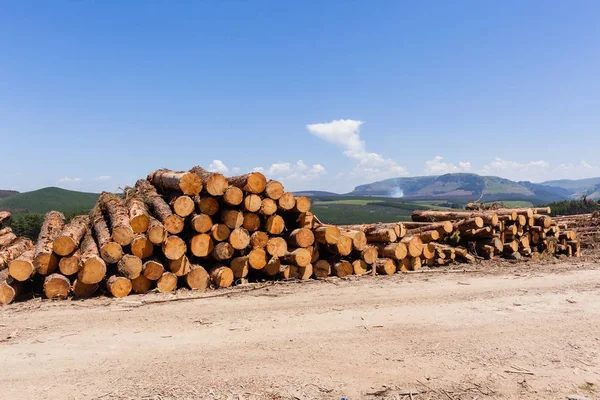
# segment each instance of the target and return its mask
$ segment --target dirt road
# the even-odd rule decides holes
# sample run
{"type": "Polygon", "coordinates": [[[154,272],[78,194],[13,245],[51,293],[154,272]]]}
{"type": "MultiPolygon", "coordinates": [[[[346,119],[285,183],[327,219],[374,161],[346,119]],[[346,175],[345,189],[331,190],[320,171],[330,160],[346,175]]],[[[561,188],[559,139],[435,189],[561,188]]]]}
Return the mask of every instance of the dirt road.
{"type": "MultiPolygon", "coordinates": [[[[566,264],[512,266],[501,266],[490,272],[442,272],[270,285],[233,290],[223,296],[153,304],[145,303],[172,297],[161,295],[132,296],[119,300],[103,298],[66,302],[35,301],[11,305],[0,310],[0,384],[3,399],[110,399],[114,398],[181,399],[210,398],[228,399],[331,398],[461,399],[490,398],[515,399],[564,399],[573,393],[593,399],[599,398],[600,374],[600,264],[569,260],[566,264]]],[[[179,299],[198,294],[178,293],[179,299]]]]}

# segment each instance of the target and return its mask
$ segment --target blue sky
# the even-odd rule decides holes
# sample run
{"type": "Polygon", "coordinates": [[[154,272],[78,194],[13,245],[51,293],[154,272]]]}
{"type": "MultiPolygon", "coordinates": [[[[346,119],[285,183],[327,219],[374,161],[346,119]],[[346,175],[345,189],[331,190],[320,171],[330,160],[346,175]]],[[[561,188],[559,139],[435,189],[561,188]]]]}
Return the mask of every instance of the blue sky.
{"type": "Polygon", "coordinates": [[[306,189],[349,191],[356,185],[390,177],[466,171],[532,181],[600,176],[600,73],[600,3],[596,1],[304,1],[21,1],[0,1],[0,137],[3,150],[0,188],[26,191],[50,185],[85,191],[115,190],[160,167],[185,170],[197,164],[230,174],[258,169],[284,182],[289,190],[306,189]]]}

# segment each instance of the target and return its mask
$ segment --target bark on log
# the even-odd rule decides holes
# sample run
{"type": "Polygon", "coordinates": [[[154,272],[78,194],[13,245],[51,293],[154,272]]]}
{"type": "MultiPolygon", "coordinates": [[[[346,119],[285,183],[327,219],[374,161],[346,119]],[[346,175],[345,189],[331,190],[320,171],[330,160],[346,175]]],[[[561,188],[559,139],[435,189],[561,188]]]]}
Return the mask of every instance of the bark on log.
{"type": "Polygon", "coordinates": [[[281,262],[284,264],[288,264],[303,267],[307,266],[311,261],[312,257],[311,253],[307,249],[301,248],[295,249],[289,249],[287,253],[279,257],[281,262]]]}
{"type": "Polygon", "coordinates": [[[178,280],[176,275],[171,272],[164,272],[157,282],[157,288],[159,292],[164,293],[170,292],[174,291],[177,287],[177,282],[178,280]]]}
{"type": "Polygon", "coordinates": [[[29,250],[33,249],[33,244],[30,239],[23,238],[19,238],[10,245],[0,250],[0,270],[8,267],[10,262],[29,250]]]}
{"type": "Polygon", "coordinates": [[[313,245],[315,241],[315,237],[313,233],[310,229],[304,228],[299,228],[292,231],[289,236],[288,241],[289,244],[294,247],[303,247],[305,248],[313,245]]]}
{"type": "Polygon", "coordinates": [[[377,244],[375,247],[377,248],[379,256],[383,258],[389,258],[397,260],[402,260],[407,256],[408,252],[406,244],[401,242],[393,242],[395,243],[381,244],[377,244]]]}
{"type": "Polygon", "coordinates": [[[386,258],[379,258],[374,262],[372,266],[375,270],[377,274],[384,275],[391,275],[395,273],[397,269],[396,263],[392,259],[386,258]]]}
{"type": "Polygon", "coordinates": [[[273,237],[268,240],[266,246],[266,250],[269,255],[276,257],[281,257],[287,253],[288,248],[288,244],[283,238],[279,237],[273,237]]]}
{"type": "Polygon", "coordinates": [[[167,231],[161,222],[151,216],[149,219],[149,224],[147,232],[147,236],[150,241],[155,245],[161,245],[166,239],[168,235],[167,231]]]}
{"type": "Polygon", "coordinates": [[[494,212],[483,212],[461,211],[443,211],[421,210],[413,211],[412,217],[413,221],[422,222],[432,222],[449,221],[467,219],[478,217],[482,219],[487,225],[496,225],[498,222],[498,215],[494,212]]]}
{"type": "MultiPolygon", "coordinates": [[[[88,233],[82,242],[80,252],[81,250],[81,259],[78,274],[78,280],[82,283],[92,285],[100,282],[106,276],[106,268],[105,259],[100,257],[100,253],[96,244],[92,236],[88,233]]],[[[120,250],[120,245],[114,243],[120,250]]],[[[121,256],[118,261],[122,258],[121,256]]]]}
{"type": "Polygon", "coordinates": [[[427,231],[423,232],[418,235],[424,243],[427,243],[439,240],[440,236],[439,232],[436,230],[430,230],[432,231],[427,231]]]}
{"type": "Polygon", "coordinates": [[[190,215],[194,212],[195,208],[195,203],[190,196],[182,195],[181,196],[173,197],[170,202],[173,211],[180,217],[184,218],[190,215]]]}
{"type": "Polygon", "coordinates": [[[225,191],[222,198],[224,203],[229,206],[237,206],[241,204],[244,199],[244,195],[242,190],[234,186],[229,186],[225,191]]]}
{"type": "Polygon", "coordinates": [[[33,249],[29,249],[11,261],[8,268],[8,272],[11,277],[21,282],[25,281],[30,278],[36,273],[36,269],[33,262],[34,251],[33,249]]]}
{"type": "Polygon", "coordinates": [[[17,237],[11,230],[10,232],[10,228],[4,228],[9,230],[0,236],[0,249],[6,246],[7,246],[15,240],[17,239],[17,237]]]}
{"type": "Polygon", "coordinates": [[[365,249],[367,245],[367,238],[364,232],[360,231],[346,230],[341,230],[341,235],[350,238],[352,242],[353,249],[357,251],[361,251],[365,249]]]}
{"type": "Polygon", "coordinates": [[[133,239],[134,235],[133,229],[131,228],[128,210],[124,203],[123,199],[116,195],[104,192],[97,201],[105,212],[110,222],[111,232],[111,236],[114,241],[122,246],[129,245],[133,239]]]}
{"type": "Polygon", "coordinates": [[[203,188],[201,177],[194,173],[186,171],[174,171],[166,169],[160,169],[149,174],[147,178],[153,185],[160,188],[164,192],[174,191],[183,193],[186,195],[196,195],[200,193],[203,188]]]}
{"type": "Polygon", "coordinates": [[[261,208],[262,204],[262,200],[259,195],[253,194],[249,194],[245,196],[244,201],[244,208],[246,211],[254,213],[259,211],[261,208]]]}
{"type": "Polygon", "coordinates": [[[284,192],[284,188],[282,184],[280,182],[273,180],[269,180],[266,185],[265,190],[265,195],[269,198],[276,201],[277,200],[282,196],[284,192]]]}
{"type": "Polygon", "coordinates": [[[234,249],[238,250],[242,250],[246,248],[250,245],[250,234],[246,229],[242,228],[237,228],[232,231],[228,239],[229,242],[234,249]]]}
{"type": "Polygon", "coordinates": [[[201,266],[196,264],[192,264],[188,273],[185,277],[186,283],[190,289],[195,290],[205,291],[210,285],[211,278],[206,270],[201,266]]]}
{"type": "Polygon", "coordinates": [[[4,270],[0,271],[0,304],[6,305],[11,303],[20,292],[22,284],[9,275],[8,270],[4,270]]]}
{"type": "Polygon", "coordinates": [[[474,229],[478,229],[483,228],[484,224],[484,222],[483,218],[479,217],[472,217],[472,218],[461,220],[453,223],[453,228],[456,230],[464,231],[474,229]]]}
{"type": "Polygon", "coordinates": [[[71,286],[71,290],[75,298],[82,298],[80,299],[92,297],[97,291],[100,285],[96,283],[94,284],[86,284],[77,279],[76,279],[71,286]]]}
{"type": "Polygon", "coordinates": [[[406,234],[409,235],[416,235],[428,231],[433,230],[437,230],[441,235],[453,233],[453,227],[451,221],[443,221],[434,223],[428,222],[407,222],[403,223],[406,229],[407,229],[406,234]]]}
{"type": "Polygon", "coordinates": [[[202,183],[204,188],[210,195],[215,196],[222,196],[225,192],[229,185],[228,180],[222,174],[218,173],[210,172],[198,166],[194,166],[190,171],[190,172],[194,173],[200,177],[202,183]]]}
{"type": "Polygon", "coordinates": [[[117,265],[117,269],[120,275],[125,277],[131,280],[137,278],[141,274],[142,270],[142,261],[139,257],[132,255],[128,254],[124,255],[117,265]]]}
{"type": "MultiPolygon", "coordinates": [[[[66,224],[60,234],[53,240],[53,252],[60,256],[66,256],[74,252],[79,246],[81,241],[87,232],[90,220],[88,215],[75,216],[67,225],[66,224]]],[[[127,229],[131,230],[130,225],[127,229]]]]}
{"type": "Polygon", "coordinates": [[[136,183],[136,187],[145,198],[154,214],[157,218],[164,226],[167,231],[172,234],[178,234],[184,229],[184,222],[181,217],[173,213],[170,207],[161,196],[157,193],[155,188],[145,180],[138,180],[136,183]]]}
{"type": "Polygon", "coordinates": [[[552,223],[552,218],[544,215],[534,215],[534,222],[536,226],[539,226],[545,229],[547,229],[551,227],[552,223]]]}
{"type": "Polygon", "coordinates": [[[144,262],[142,266],[142,274],[147,278],[154,281],[158,280],[163,275],[164,271],[164,266],[159,260],[155,259],[151,259],[144,262]]]}
{"type": "Polygon", "coordinates": [[[218,288],[223,288],[231,286],[234,278],[233,273],[231,269],[225,266],[219,266],[210,270],[210,278],[214,285],[218,288]]]}
{"type": "Polygon", "coordinates": [[[136,195],[132,195],[134,196],[129,197],[126,202],[129,214],[130,223],[134,233],[146,233],[149,227],[150,217],[146,205],[141,198],[136,195]]]}
{"type": "Polygon", "coordinates": [[[137,294],[142,294],[146,293],[151,290],[153,285],[153,281],[150,280],[143,275],[141,273],[139,276],[133,279],[131,279],[132,291],[137,294]]]}
{"type": "MultiPolygon", "coordinates": [[[[35,246],[34,263],[36,269],[40,274],[47,275],[53,273],[57,268],[59,260],[57,256],[53,252],[53,244],[54,240],[60,233],[64,226],[65,217],[62,213],[55,211],[51,211],[46,214],[35,246]]],[[[2,268],[0,264],[0,269],[2,268]]]]}
{"type": "Polygon", "coordinates": [[[70,281],[64,276],[56,273],[50,275],[45,278],[43,288],[45,296],[49,299],[66,299],[70,293],[71,287],[70,281]]]}
{"type": "Polygon", "coordinates": [[[78,273],[80,267],[81,257],[81,253],[79,249],[76,249],[71,255],[61,258],[59,262],[59,270],[63,275],[68,276],[78,273]]]}
{"type": "Polygon", "coordinates": [[[229,178],[228,180],[230,185],[235,186],[239,188],[248,193],[259,194],[265,190],[267,183],[265,176],[259,172],[252,172],[247,174],[246,174],[229,178]]]}
{"type": "Polygon", "coordinates": [[[130,294],[132,290],[132,284],[130,279],[121,276],[113,275],[107,281],[106,285],[107,289],[114,297],[119,298],[124,297],[130,294]]]}
{"type": "Polygon", "coordinates": [[[172,235],[168,237],[162,245],[162,251],[166,258],[170,260],[175,260],[180,258],[187,251],[187,247],[185,242],[180,237],[172,235]]]}
{"type": "Polygon", "coordinates": [[[142,234],[138,234],[133,240],[130,246],[131,253],[141,259],[145,259],[152,256],[154,250],[154,246],[146,236],[142,234]]]}
{"type": "Polygon", "coordinates": [[[288,192],[284,192],[278,201],[278,206],[281,210],[285,211],[289,211],[293,209],[295,206],[296,201],[295,197],[292,193],[288,192]]]}

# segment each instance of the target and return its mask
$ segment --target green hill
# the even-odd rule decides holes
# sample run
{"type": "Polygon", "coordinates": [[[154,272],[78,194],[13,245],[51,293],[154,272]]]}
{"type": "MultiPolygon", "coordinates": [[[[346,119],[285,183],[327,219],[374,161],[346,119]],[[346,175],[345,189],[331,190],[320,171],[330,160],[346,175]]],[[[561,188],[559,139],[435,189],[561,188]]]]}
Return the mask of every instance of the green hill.
{"type": "Polygon", "coordinates": [[[38,213],[43,214],[51,210],[55,210],[67,213],[88,210],[94,206],[99,194],[73,191],[63,189],[56,187],[48,187],[34,191],[16,194],[0,199],[0,210],[4,210],[9,211],[15,215],[30,213],[38,213]]]}

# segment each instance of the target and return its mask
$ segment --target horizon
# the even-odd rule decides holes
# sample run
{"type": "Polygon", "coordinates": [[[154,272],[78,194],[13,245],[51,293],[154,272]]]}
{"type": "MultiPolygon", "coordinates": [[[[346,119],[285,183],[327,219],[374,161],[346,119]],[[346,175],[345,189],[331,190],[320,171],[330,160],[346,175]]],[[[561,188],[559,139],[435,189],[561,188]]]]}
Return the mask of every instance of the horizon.
{"type": "Polygon", "coordinates": [[[378,3],[333,1],[325,3],[277,4],[272,2],[167,4],[156,2],[54,2],[51,7],[34,1],[4,4],[0,16],[0,49],[3,77],[0,81],[0,130],[5,151],[0,188],[23,192],[51,186],[93,193],[134,184],[135,180],[158,168],[185,169],[197,164],[230,176],[256,170],[282,182],[290,191],[317,190],[347,193],[357,186],[395,177],[426,176],[463,172],[537,183],[552,180],[600,177],[600,164],[597,160],[600,93],[599,27],[596,18],[600,5],[589,0],[570,4],[558,2],[446,3],[414,4],[384,1],[378,3]]]}

